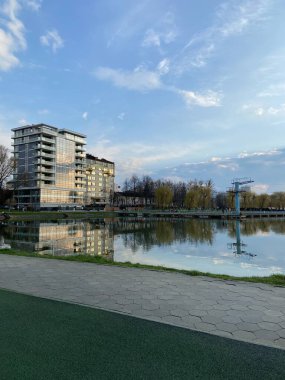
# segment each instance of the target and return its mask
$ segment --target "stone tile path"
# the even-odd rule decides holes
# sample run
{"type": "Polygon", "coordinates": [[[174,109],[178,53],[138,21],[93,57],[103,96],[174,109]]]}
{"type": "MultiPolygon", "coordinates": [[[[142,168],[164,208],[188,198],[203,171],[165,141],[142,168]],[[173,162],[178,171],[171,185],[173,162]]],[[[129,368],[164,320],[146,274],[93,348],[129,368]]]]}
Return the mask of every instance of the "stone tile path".
{"type": "Polygon", "coordinates": [[[132,268],[128,268],[34,258],[0,255],[0,287],[36,296],[65,301],[122,313],[141,318],[148,319],[244,341],[285,349],[285,288],[275,287],[267,285],[218,280],[205,277],[193,277],[180,274],[154,271],[132,268]]]}

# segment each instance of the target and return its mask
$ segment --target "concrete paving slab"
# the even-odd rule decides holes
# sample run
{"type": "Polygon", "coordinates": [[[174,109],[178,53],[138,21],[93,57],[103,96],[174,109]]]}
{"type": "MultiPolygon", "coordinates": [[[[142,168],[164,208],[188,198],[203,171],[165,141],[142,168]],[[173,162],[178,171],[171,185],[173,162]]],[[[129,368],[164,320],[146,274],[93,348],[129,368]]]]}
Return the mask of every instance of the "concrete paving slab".
{"type": "Polygon", "coordinates": [[[264,284],[258,284],[242,282],[226,281],[205,277],[194,277],[176,273],[84,263],[4,255],[0,254],[0,288],[6,289],[36,296],[76,303],[90,307],[100,308],[110,311],[124,313],[132,316],[161,322],[231,338],[238,340],[285,349],[285,288],[276,287],[264,284]]]}

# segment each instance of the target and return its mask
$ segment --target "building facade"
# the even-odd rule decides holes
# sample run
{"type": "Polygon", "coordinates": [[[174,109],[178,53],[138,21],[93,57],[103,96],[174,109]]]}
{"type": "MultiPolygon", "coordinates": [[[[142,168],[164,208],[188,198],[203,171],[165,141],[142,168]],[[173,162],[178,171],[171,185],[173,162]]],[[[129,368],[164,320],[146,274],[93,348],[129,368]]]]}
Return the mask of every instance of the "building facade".
{"type": "Polygon", "coordinates": [[[83,206],[86,195],[86,155],[85,150],[86,136],[66,129],[60,129],[44,124],[38,124],[36,125],[29,125],[12,129],[13,135],[14,156],[16,164],[16,168],[13,177],[12,184],[17,205],[20,208],[43,209],[78,208],[83,206]]]}
{"type": "Polygon", "coordinates": [[[86,204],[89,205],[94,205],[94,204],[103,206],[112,203],[112,200],[114,192],[114,188],[115,166],[114,162],[109,161],[104,159],[100,159],[90,154],[86,154],[86,204]]]}

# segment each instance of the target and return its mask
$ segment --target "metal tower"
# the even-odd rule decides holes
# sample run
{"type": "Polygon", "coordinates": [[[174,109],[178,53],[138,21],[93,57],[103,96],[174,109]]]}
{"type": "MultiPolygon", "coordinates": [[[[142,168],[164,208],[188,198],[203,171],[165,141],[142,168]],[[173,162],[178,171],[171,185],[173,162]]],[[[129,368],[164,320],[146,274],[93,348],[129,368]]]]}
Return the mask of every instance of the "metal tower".
{"type": "Polygon", "coordinates": [[[239,216],[240,216],[240,204],[239,193],[245,191],[245,189],[240,188],[241,185],[245,185],[254,182],[251,178],[236,178],[232,180],[232,183],[233,187],[228,191],[235,194],[235,203],[236,215],[239,216]]]}

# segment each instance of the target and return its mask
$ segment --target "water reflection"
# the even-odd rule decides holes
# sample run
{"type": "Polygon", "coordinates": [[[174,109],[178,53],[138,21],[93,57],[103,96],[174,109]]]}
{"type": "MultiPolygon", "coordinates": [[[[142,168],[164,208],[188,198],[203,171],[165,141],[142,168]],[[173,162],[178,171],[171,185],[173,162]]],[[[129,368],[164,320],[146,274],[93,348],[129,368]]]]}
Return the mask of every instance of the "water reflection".
{"type": "Polygon", "coordinates": [[[235,228],[236,242],[228,244],[228,248],[232,249],[234,254],[240,256],[240,255],[244,255],[249,257],[252,258],[256,256],[256,254],[251,253],[246,250],[247,244],[246,244],[241,240],[240,223],[241,225],[240,220],[236,220],[235,223],[235,228]]]}
{"type": "MultiPolygon", "coordinates": [[[[214,236],[217,226],[217,221],[201,220],[197,220],[193,219],[189,220],[161,220],[157,220],[127,221],[128,220],[114,222],[114,234],[120,234],[126,248],[130,248],[135,253],[142,247],[145,252],[149,251],[155,246],[165,246],[170,245],[174,242],[184,243],[187,242],[193,245],[205,244],[212,245],[214,241],[214,236]]],[[[226,226],[220,221],[221,226],[222,225],[226,226]]]]}
{"type": "Polygon", "coordinates": [[[41,254],[60,255],[76,255],[80,254],[105,256],[106,258],[113,259],[114,243],[112,232],[104,222],[93,222],[86,223],[82,221],[65,221],[43,222],[32,221],[34,222],[18,222],[13,224],[9,224],[2,229],[2,239],[4,238],[5,242],[10,244],[12,248],[16,248],[41,254]]]}
{"type": "Polygon", "coordinates": [[[285,273],[285,256],[283,250],[285,239],[285,220],[246,220],[241,222],[237,221],[195,219],[181,220],[176,219],[160,220],[141,219],[137,220],[117,219],[97,219],[87,221],[73,220],[66,220],[43,222],[38,221],[10,223],[5,226],[0,227],[0,241],[4,244],[9,244],[14,248],[18,248],[43,254],[60,255],[101,255],[111,260],[156,265],[162,265],[182,269],[195,269],[200,271],[238,275],[268,275],[272,273],[285,273]],[[230,250],[227,244],[232,240],[230,250]]]}

